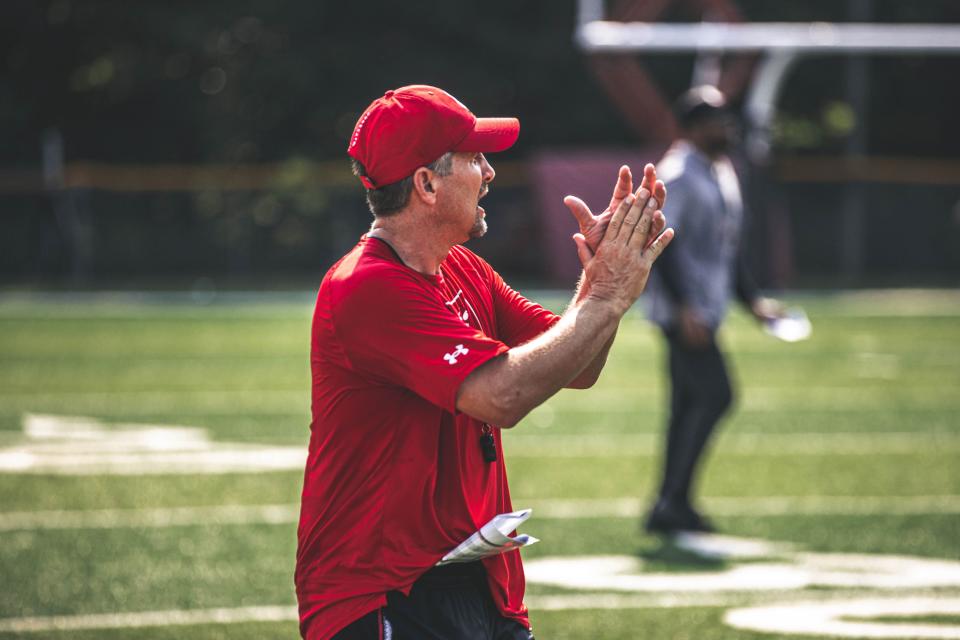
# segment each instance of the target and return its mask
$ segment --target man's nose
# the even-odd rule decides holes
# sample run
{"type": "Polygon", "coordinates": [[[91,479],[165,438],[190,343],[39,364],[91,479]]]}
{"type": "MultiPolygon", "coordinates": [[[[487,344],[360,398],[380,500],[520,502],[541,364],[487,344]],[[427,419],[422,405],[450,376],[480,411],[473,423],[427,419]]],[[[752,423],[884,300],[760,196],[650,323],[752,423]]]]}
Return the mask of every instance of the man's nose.
{"type": "Polygon", "coordinates": [[[482,156],[482,166],[481,164],[483,180],[486,184],[492,182],[495,177],[496,173],[492,166],[487,159],[485,155],[482,156]]]}

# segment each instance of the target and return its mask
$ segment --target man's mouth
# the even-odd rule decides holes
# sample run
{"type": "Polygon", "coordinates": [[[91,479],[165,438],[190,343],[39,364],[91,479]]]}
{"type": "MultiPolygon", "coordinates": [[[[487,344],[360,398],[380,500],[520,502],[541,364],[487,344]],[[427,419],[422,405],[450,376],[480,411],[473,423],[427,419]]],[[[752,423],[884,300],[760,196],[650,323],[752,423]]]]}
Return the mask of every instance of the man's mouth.
{"type": "Polygon", "coordinates": [[[481,189],[478,196],[477,214],[479,218],[485,217],[485,209],[479,205],[479,200],[483,199],[487,195],[489,191],[489,185],[484,185],[481,189]]]}

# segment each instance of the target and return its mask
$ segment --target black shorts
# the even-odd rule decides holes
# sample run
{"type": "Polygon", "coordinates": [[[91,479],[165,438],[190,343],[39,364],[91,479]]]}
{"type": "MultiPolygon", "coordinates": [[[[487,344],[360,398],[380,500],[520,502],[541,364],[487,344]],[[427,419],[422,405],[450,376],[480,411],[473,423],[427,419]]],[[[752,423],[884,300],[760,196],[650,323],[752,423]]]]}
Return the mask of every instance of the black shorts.
{"type": "Polygon", "coordinates": [[[519,622],[501,617],[490,595],[485,572],[481,563],[475,562],[433,568],[420,577],[414,584],[408,597],[397,591],[387,593],[387,606],[362,617],[333,636],[333,640],[533,640],[533,634],[519,622]]]}

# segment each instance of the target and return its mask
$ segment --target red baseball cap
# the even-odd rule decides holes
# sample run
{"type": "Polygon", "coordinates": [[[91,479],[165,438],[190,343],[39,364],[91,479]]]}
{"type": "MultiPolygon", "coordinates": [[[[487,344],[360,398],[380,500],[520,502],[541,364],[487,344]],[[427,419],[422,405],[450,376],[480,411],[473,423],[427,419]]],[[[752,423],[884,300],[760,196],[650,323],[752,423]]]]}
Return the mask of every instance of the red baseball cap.
{"type": "Polygon", "coordinates": [[[426,85],[410,85],[386,92],[384,96],[372,102],[358,120],[348,145],[348,154],[362,164],[368,175],[359,177],[367,189],[374,189],[394,183],[411,175],[420,167],[432,163],[449,151],[480,152],[499,152],[515,144],[519,134],[519,121],[515,118],[478,118],[458,100],[441,89],[426,85]]]}

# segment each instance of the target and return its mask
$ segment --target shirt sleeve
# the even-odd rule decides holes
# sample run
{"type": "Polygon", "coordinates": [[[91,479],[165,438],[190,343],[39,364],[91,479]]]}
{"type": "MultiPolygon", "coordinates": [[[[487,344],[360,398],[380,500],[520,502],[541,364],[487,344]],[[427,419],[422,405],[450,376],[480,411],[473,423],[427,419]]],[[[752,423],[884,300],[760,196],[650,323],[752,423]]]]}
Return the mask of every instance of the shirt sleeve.
{"type": "Polygon", "coordinates": [[[540,335],[559,321],[560,316],[531,301],[511,288],[496,271],[488,267],[492,281],[492,289],[500,339],[511,347],[523,344],[540,335]]]}
{"type": "Polygon", "coordinates": [[[335,311],[335,328],[348,360],[356,372],[368,377],[407,388],[428,401],[452,413],[456,412],[456,392],[462,381],[478,366],[508,350],[508,345],[466,325],[446,308],[430,283],[419,280],[415,275],[386,271],[368,278],[341,297],[335,311]]]}

